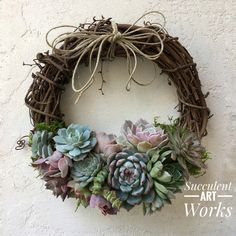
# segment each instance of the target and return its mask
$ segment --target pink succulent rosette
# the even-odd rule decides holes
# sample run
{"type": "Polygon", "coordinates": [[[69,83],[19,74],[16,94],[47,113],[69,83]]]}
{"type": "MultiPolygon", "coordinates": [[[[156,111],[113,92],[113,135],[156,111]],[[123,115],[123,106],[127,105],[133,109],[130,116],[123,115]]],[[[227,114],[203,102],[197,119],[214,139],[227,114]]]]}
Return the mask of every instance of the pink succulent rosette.
{"type": "Polygon", "coordinates": [[[98,153],[103,153],[105,157],[109,157],[111,154],[116,153],[121,151],[123,147],[123,145],[119,144],[117,144],[116,140],[116,136],[112,134],[107,134],[103,132],[97,132],[96,134],[97,144],[95,148],[95,151],[98,153]]]}
{"type": "Polygon", "coordinates": [[[155,127],[154,126],[143,119],[139,119],[135,124],[131,121],[129,120],[125,121],[125,122],[122,128],[122,131],[127,140],[133,145],[137,147],[138,151],[142,152],[146,152],[151,149],[157,147],[162,143],[167,140],[167,135],[165,134],[163,129],[155,127]]]}

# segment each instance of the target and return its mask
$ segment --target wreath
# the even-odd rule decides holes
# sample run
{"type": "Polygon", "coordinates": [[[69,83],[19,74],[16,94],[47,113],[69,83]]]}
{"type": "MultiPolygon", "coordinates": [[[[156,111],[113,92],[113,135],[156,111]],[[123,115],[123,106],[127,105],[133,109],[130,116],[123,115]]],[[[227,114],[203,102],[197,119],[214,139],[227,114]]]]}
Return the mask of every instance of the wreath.
{"type": "MultiPolygon", "coordinates": [[[[205,173],[206,167],[205,162],[209,157],[208,153],[201,143],[201,138],[207,134],[206,128],[210,113],[205,101],[206,96],[202,93],[196,65],[188,52],[180,43],[177,37],[170,36],[164,27],[166,18],[156,10],[145,14],[132,24],[115,24],[111,18],[106,19],[103,17],[99,20],[94,17],[92,23],[87,23],[76,26],[65,25],[51,29],[46,36],[46,40],[52,51],[38,54],[33,64],[40,68],[38,72],[32,74],[33,81],[25,97],[25,102],[29,109],[34,128],[29,134],[29,145],[32,151],[32,166],[39,170],[39,174],[46,183],[46,188],[52,190],[53,194],[63,198],[72,197],[77,199],[77,207],[84,206],[98,207],[104,215],[109,214],[116,214],[121,207],[129,210],[138,205],[143,204],[144,214],[150,214],[161,209],[165,203],[170,203],[190,175],[199,176],[205,173]],[[72,88],[78,95],[77,102],[82,94],[90,87],[94,80],[94,76],[99,65],[105,60],[112,60],[116,57],[126,57],[129,77],[125,88],[129,91],[132,81],[140,85],[145,85],[135,80],[133,75],[137,66],[137,57],[143,57],[157,64],[169,78],[169,83],[174,84],[177,90],[179,118],[166,124],[159,123],[157,118],[154,118],[154,123],[149,123],[145,120],[141,119],[134,123],[127,119],[121,129],[121,135],[108,134],[91,130],[88,125],[80,124],[66,124],[63,120],[63,115],[60,110],[60,100],[66,84],[72,79],[72,88]],[[90,67],[91,76],[82,88],[76,88],[74,84],[76,75],[79,74],[79,66],[84,63],[90,67]],[[152,13],[163,16],[164,21],[162,24],[145,21],[143,26],[137,26],[137,22],[145,16],[152,13]],[[47,39],[52,30],[63,27],[72,28],[69,32],[61,33],[51,42],[47,39]]],[[[23,148],[25,140],[21,139],[18,143],[17,149],[23,148]]],[[[103,80],[102,80],[101,92],[103,88],[103,80]]]]}

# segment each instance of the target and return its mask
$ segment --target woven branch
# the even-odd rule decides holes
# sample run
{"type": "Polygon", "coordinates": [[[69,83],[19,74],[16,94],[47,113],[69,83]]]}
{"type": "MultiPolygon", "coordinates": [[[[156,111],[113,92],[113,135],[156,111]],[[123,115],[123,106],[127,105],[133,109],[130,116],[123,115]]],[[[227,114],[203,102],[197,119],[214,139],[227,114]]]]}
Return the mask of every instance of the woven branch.
{"type": "MultiPolygon", "coordinates": [[[[205,97],[201,90],[201,85],[196,67],[191,56],[188,52],[180,43],[177,37],[173,37],[167,34],[164,40],[164,48],[160,57],[153,61],[159,66],[163,73],[167,74],[177,90],[177,94],[179,102],[178,107],[178,111],[180,112],[179,125],[192,131],[198,134],[200,138],[207,135],[206,127],[209,118],[210,112],[206,104],[205,97]]],[[[36,60],[39,71],[32,75],[33,81],[25,97],[25,102],[30,111],[30,115],[34,125],[40,122],[44,122],[48,123],[54,120],[63,120],[63,115],[60,109],[60,103],[61,97],[66,85],[71,79],[73,70],[79,57],[71,58],[62,57],[54,52],[51,53],[47,52],[38,54],[36,60]]],[[[110,18],[106,20],[95,20],[90,24],[82,26],[86,30],[90,32],[111,32],[111,23],[110,18]]],[[[149,54],[154,53],[160,49],[158,45],[145,45],[138,43],[134,45],[143,52],[149,54]]],[[[78,43],[78,39],[71,37],[64,42],[61,48],[66,50],[75,48],[78,43]]],[[[126,57],[126,51],[117,44],[114,54],[115,57],[126,57]]],[[[107,52],[109,48],[109,42],[105,43],[101,56],[101,60],[107,60],[107,52]]],[[[118,31],[122,33],[126,31],[131,25],[125,24],[117,24],[118,31]]],[[[89,59],[89,52],[82,58],[81,63],[88,65],[89,59]]],[[[146,43],[155,43],[155,37],[150,37],[146,39],[146,43]]],[[[144,27],[133,25],[130,30],[143,28],[144,27]]],[[[96,58],[97,53],[96,49],[93,54],[93,58],[96,58]]],[[[152,29],[156,29],[155,25],[152,29]]]]}

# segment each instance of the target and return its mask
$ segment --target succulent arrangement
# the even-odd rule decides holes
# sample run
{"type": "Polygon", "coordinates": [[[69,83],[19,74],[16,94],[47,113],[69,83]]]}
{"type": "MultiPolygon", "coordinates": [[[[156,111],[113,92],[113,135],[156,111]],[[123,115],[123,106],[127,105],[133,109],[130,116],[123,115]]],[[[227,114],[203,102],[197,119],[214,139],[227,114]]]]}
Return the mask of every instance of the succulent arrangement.
{"type": "Polygon", "coordinates": [[[176,193],[181,191],[181,187],[191,174],[197,176],[205,173],[206,166],[205,162],[208,158],[208,154],[195,134],[174,124],[165,125],[161,124],[151,124],[141,119],[135,123],[131,121],[126,121],[122,127],[121,132],[121,136],[117,137],[115,135],[92,131],[87,125],[76,124],[72,124],[67,127],[61,124],[42,124],[38,125],[31,135],[32,159],[32,166],[39,170],[39,174],[46,183],[46,188],[52,190],[54,195],[61,196],[63,200],[68,197],[72,197],[76,198],[78,203],[77,208],[81,205],[99,209],[105,215],[109,214],[111,215],[116,214],[122,208],[129,210],[135,206],[142,204],[144,214],[151,214],[161,209],[165,203],[171,203],[176,193]]]}

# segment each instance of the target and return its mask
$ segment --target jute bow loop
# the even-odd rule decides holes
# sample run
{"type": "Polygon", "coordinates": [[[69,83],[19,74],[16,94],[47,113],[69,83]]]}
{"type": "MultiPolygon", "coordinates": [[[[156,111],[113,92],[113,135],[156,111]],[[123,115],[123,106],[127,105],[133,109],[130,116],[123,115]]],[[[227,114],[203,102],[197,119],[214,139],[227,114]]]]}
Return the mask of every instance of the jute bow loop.
{"type": "Polygon", "coordinates": [[[72,78],[72,89],[79,95],[74,103],[77,103],[82,94],[94,83],[94,77],[103,53],[103,49],[105,45],[108,47],[106,58],[112,60],[115,56],[116,45],[120,47],[125,51],[127,59],[127,68],[129,75],[126,85],[126,89],[130,90],[132,80],[133,81],[142,86],[149,85],[152,81],[146,84],[136,81],[133,76],[137,67],[137,56],[143,57],[149,60],[154,61],[159,58],[163,51],[164,47],[164,41],[166,36],[165,23],[165,18],[163,14],[158,11],[150,11],[140,17],[123,32],[119,32],[117,24],[113,21],[110,21],[111,27],[111,31],[97,32],[95,27],[92,29],[87,29],[79,27],[67,25],[60,26],[50,29],[46,35],[46,41],[47,43],[57,55],[62,56],[69,59],[78,58],[78,59],[74,68],[72,78]],[[85,55],[89,55],[89,67],[91,74],[87,82],[81,88],[77,89],[75,86],[75,78],[79,71],[79,66],[81,61],[85,55]],[[163,24],[146,24],[142,27],[135,28],[136,23],[145,16],[153,13],[160,15],[163,19],[163,24]],[[67,32],[59,35],[50,43],[48,39],[49,32],[62,27],[69,27],[74,29],[74,32],[67,32]],[[77,42],[72,49],[64,49],[60,47],[66,40],[74,38],[77,42]],[[136,45],[141,44],[144,46],[155,46],[156,51],[151,54],[141,51],[136,45]],[[96,52],[95,66],[92,69],[92,60],[96,52]],[[134,61],[133,63],[131,58],[132,56],[134,61]]]}

